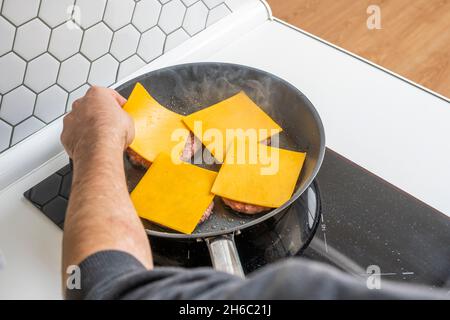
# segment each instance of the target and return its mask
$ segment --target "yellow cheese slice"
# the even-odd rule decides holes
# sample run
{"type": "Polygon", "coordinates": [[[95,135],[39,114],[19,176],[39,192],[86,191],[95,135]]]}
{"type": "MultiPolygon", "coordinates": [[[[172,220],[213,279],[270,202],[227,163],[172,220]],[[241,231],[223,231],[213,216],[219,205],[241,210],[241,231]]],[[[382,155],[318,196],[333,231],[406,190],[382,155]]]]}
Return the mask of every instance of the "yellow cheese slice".
{"type": "Polygon", "coordinates": [[[242,91],[235,95],[214,105],[184,117],[183,121],[192,132],[197,136],[216,159],[222,162],[228,146],[234,139],[227,139],[227,128],[230,133],[230,129],[236,132],[240,130],[245,134],[256,133],[257,141],[262,141],[273,135],[282,131],[282,128],[272,119],[247,96],[244,92],[242,91]],[[216,133],[221,134],[218,138],[216,133]]]}
{"type": "Polygon", "coordinates": [[[159,153],[164,152],[176,156],[173,158],[179,158],[184,147],[187,138],[190,133],[182,121],[183,116],[169,110],[158,103],[146,90],[140,83],[137,83],[130,96],[123,108],[133,119],[135,127],[135,137],[130,146],[130,148],[148,161],[153,162],[159,153]]]}
{"type": "Polygon", "coordinates": [[[207,208],[213,200],[214,196],[211,192],[211,188],[218,173],[186,163],[174,164],[169,154],[161,153],[156,159],[131,194],[132,201],[140,217],[144,218],[158,224],[180,232],[188,234],[192,233],[207,208]]]}
{"type": "Polygon", "coordinates": [[[260,143],[254,148],[250,148],[248,142],[242,149],[238,143],[233,143],[229,149],[226,157],[212,188],[212,193],[236,201],[262,206],[275,208],[280,206],[290,199],[293,193],[307,153],[298,152],[266,146],[260,143]],[[247,152],[247,156],[241,157],[243,149],[247,152]],[[252,150],[256,153],[252,156],[249,155],[252,150]]]}

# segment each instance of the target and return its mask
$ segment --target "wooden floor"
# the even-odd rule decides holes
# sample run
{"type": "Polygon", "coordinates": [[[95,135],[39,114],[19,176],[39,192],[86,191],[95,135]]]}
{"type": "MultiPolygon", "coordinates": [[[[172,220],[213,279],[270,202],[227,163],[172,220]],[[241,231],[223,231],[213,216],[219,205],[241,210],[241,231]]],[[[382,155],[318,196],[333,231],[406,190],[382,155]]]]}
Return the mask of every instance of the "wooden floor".
{"type": "Polygon", "coordinates": [[[450,98],[450,0],[268,0],[274,15],[300,28],[376,63],[430,89],[445,96],[450,98]],[[366,23],[369,16],[367,9],[369,5],[379,5],[381,12],[381,29],[369,30],[366,23]]]}

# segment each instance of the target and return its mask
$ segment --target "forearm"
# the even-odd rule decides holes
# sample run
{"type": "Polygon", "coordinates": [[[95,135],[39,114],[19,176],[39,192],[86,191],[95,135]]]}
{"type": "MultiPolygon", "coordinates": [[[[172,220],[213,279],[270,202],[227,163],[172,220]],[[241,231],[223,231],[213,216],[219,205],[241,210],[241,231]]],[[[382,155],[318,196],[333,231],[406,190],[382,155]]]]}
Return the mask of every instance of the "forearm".
{"type": "Polygon", "coordinates": [[[149,243],[142,224],[135,211],[128,194],[123,164],[123,153],[121,149],[114,146],[104,145],[92,145],[81,149],[85,152],[74,157],[74,174],[71,195],[66,218],[63,245],[63,275],[68,265],[77,264],[90,255],[98,251],[114,249],[128,252],[137,258],[147,268],[152,268],[152,261],[149,243]]]}

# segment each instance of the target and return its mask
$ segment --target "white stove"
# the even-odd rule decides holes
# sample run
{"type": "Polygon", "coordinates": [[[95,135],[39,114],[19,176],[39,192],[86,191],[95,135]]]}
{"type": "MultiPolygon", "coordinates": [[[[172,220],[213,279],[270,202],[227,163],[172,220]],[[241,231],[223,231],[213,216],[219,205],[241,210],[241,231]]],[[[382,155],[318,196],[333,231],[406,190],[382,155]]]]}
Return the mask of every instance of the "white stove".
{"type": "MultiPolygon", "coordinates": [[[[450,144],[448,140],[450,133],[450,107],[449,100],[365,60],[272,17],[269,7],[264,1],[246,0],[233,7],[233,12],[222,19],[113,85],[115,87],[136,76],[164,66],[188,62],[211,61],[229,62],[248,65],[268,71],[288,81],[301,90],[312,102],[320,114],[326,131],[327,147],[335,151],[450,217],[450,199],[447,194],[447,183],[450,179],[450,144]]],[[[62,232],[22,197],[24,192],[66,164],[68,159],[58,141],[63,121],[59,118],[36,133],[0,154],[0,246],[4,262],[0,267],[0,299],[24,298],[29,299],[61,299],[60,269],[62,232]]]]}

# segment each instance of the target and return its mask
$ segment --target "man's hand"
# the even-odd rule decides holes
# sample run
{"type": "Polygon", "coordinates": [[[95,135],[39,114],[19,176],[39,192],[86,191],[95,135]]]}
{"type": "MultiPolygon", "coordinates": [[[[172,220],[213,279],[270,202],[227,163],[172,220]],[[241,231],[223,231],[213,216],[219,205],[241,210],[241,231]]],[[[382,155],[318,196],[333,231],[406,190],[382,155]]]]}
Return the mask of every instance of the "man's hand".
{"type": "Polygon", "coordinates": [[[110,149],[119,148],[121,152],[131,143],[134,137],[134,127],[132,119],[121,107],[127,100],[115,91],[115,90],[93,86],[87,92],[85,96],[75,101],[72,107],[72,111],[64,117],[64,128],[61,136],[61,140],[70,158],[76,159],[81,155],[88,151],[102,147],[110,149]]]}
{"type": "Polygon", "coordinates": [[[118,250],[126,252],[136,257],[147,268],[153,267],[151,252],[147,236],[129,196],[126,181],[123,158],[123,151],[134,138],[134,128],[132,120],[121,106],[127,101],[113,90],[104,88],[92,87],[83,98],[76,101],[73,105],[72,112],[64,118],[64,127],[61,139],[68,154],[74,161],[73,182],[64,226],[63,249],[63,280],[67,277],[66,271],[68,266],[78,264],[90,255],[103,250],[118,250]]]}

